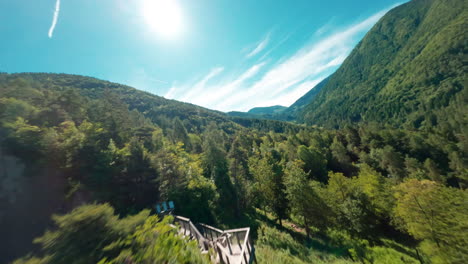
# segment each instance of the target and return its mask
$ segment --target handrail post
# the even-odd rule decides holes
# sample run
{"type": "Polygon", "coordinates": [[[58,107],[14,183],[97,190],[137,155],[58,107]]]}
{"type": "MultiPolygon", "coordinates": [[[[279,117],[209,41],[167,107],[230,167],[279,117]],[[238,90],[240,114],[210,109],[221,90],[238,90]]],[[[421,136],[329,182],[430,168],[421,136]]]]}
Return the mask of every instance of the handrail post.
{"type": "Polygon", "coordinates": [[[189,238],[193,238],[193,233],[192,228],[190,223],[192,222],[188,222],[189,228],[189,238]]]}
{"type": "Polygon", "coordinates": [[[203,237],[206,238],[207,238],[207,236],[206,231],[204,226],[200,225],[199,226],[201,229],[203,233],[202,234],[203,237]]]}
{"type": "Polygon", "coordinates": [[[218,252],[219,258],[221,263],[225,263],[230,264],[230,261],[228,256],[227,255],[225,260],[224,258],[224,254],[222,252],[221,248],[220,248],[218,243],[215,244],[217,245],[215,245],[218,252]]]}
{"type": "Polygon", "coordinates": [[[219,247],[216,245],[216,249],[217,249],[220,261],[220,263],[224,263],[223,256],[219,247]]]}
{"type": "Polygon", "coordinates": [[[230,253],[231,254],[233,254],[230,241],[230,238],[226,235],[227,242],[230,253]]]}
{"type": "Polygon", "coordinates": [[[240,249],[241,251],[242,249],[242,245],[241,247],[239,236],[237,231],[236,233],[235,233],[238,245],[240,249]]]}

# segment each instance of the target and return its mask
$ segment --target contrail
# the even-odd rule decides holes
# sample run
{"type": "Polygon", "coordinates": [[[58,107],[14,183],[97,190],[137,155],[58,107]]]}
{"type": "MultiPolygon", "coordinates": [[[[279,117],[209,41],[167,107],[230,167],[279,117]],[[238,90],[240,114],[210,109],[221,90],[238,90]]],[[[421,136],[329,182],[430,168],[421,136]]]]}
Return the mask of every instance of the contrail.
{"type": "Polygon", "coordinates": [[[49,38],[52,38],[55,27],[57,23],[58,18],[60,9],[60,0],[57,0],[56,2],[54,14],[52,24],[49,30],[48,34],[49,38]]]}

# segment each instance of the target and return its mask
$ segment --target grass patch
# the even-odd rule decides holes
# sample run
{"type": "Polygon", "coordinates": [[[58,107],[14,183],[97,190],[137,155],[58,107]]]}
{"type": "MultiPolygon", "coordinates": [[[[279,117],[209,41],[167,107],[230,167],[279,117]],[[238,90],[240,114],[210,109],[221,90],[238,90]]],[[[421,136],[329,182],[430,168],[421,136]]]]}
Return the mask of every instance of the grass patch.
{"type": "Polygon", "coordinates": [[[421,263],[417,260],[416,251],[395,241],[387,239],[381,239],[379,244],[371,246],[367,240],[361,239],[354,239],[344,232],[339,230],[329,230],[324,234],[316,233],[308,240],[302,228],[289,221],[283,221],[283,227],[275,220],[271,214],[265,214],[261,211],[257,210],[257,216],[250,216],[256,219],[257,233],[258,237],[255,242],[257,259],[259,263],[292,263],[290,264],[315,263],[343,264],[350,263],[411,264],[421,263]]]}

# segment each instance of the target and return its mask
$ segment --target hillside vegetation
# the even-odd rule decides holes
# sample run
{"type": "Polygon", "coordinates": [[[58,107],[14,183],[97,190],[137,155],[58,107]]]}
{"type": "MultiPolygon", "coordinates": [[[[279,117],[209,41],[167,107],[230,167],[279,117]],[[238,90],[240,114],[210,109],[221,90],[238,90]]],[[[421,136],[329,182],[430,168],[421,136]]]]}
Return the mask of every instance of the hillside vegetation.
{"type": "Polygon", "coordinates": [[[466,88],[468,68],[467,63],[468,31],[468,3],[463,0],[414,0],[398,7],[387,13],[366,35],[318,94],[302,112],[297,115],[297,120],[310,124],[316,124],[329,127],[342,127],[346,124],[362,121],[364,122],[377,121],[408,128],[429,129],[436,127],[443,133],[461,132],[466,125],[467,101],[468,96],[466,88]]]}

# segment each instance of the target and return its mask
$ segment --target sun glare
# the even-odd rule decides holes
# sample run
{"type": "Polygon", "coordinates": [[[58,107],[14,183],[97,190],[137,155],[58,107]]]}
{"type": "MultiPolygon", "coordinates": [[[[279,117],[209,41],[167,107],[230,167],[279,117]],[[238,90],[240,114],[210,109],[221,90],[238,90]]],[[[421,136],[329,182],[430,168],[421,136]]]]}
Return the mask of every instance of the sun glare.
{"type": "Polygon", "coordinates": [[[183,25],[182,12],[177,0],[143,0],[143,16],[145,20],[149,27],[159,35],[165,38],[174,38],[181,34],[183,29],[183,25]]]}

